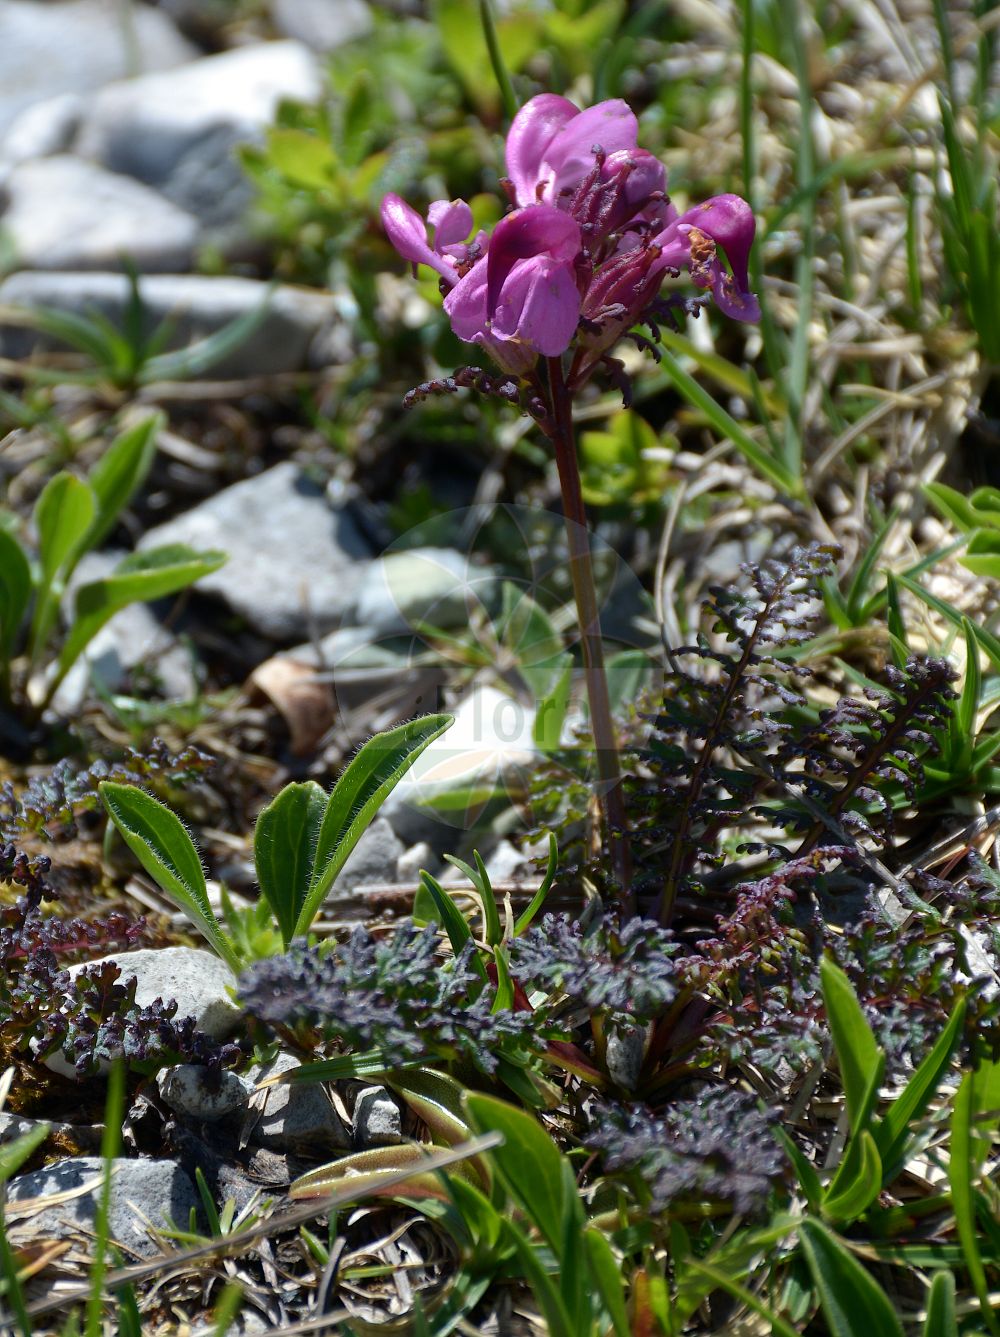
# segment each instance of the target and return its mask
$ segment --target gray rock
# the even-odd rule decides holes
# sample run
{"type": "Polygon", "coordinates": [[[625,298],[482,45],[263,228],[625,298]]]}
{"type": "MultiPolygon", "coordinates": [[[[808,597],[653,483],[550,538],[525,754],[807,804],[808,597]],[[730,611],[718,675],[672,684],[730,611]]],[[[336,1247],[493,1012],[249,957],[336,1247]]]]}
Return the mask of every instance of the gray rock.
{"type": "MultiPolygon", "coordinates": [[[[145,664],[159,679],[167,698],[188,700],[196,693],[197,685],[190,655],[160,623],[148,605],[133,604],[117,613],[97,634],[62,683],[52,702],[57,712],[68,715],[80,707],[87,694],[89,682],[93,682],[109,693],[120,690],[128,671],[145,664]]],[[[78,565],[65,600],[67,615],[72,616],[73,597],[79,586],[101,579],[111,573],[125,554],[104,551],[86,555],[78,565]]]]}
{"type": "Polygon", "coordinates": [[[438,861],[433,849],[426,841],[419,841],[408,849],[398,858],[396,871],[399,882],[404,883],[418,880],[421,868],[433,872],[438,861]]]}
{"type": "Polygon", "coordinates": [[[0,158],[10,164],[46,157],[67,151],[70,147],[79,125],[85,103],[80,94],[64,93],[29,106],[14,119],[0,143],[0,158]]]}
{"type": "Polygon", "coordinates": [[[226,488],[197,507],[146,533],[139,546],[144,549],[180,542],[199,548],[217,548],[229,553],[227,565],[199,581],[198,591],[221,598],[257,631],[277,642],[306,636],[314,626],[322,632],[349,616],[355,604],[357,584],[371,556],[366,540],[347,509],[333,510],[324,499],[322,490],[306,479],[292,462],[285,462],[255,477],[226,488]]]}
{"type": "Polygon", "coordinates": [[[402,1140],[401,1114],[398,1103],[384,1086],[371,1086],[360,1091],[356,1097],[352,1117],[352,1130],[355,1145],[360,1149],[399,1144],[402,1140]]]}
{"type": "Polygon", "coordinates": [[[12,1141],[41,1127],[47,1127],[49,1136],[58,1136],[62,1141],[63,1149],[68,1143],[76,1147],[99,1150],[102,1141],[103,1131],[102,1126],[97,1124],[75,1124],[46,1120],[31,1119],[0,1111],[0,1144],[12,1141]]]}
{"type": "Polygon", "coordinates": [[[0,221],[13,251],[16,266],[49,270],[105,269],[118,267],[126,256],[141,270],[167,271],[186,268],[192,259],[200,227],[194,217],[140,183],[65,154],[17,164],[8,174],[4,185],[8,203],[0,221]]]}
{"type": "Polygon", "coordinates": [[[130,5],[126,11],[118,0],[62,0],[58,3],[39,4],[36,0],[0,0],[0,137],[20,111],[44,99],[68,93],[85,94],[108,83],[144,71],[163,70],[193,59],[196,50],[182,38],[166,15],[144,5],[130,5]]]}
{"type": "Polygon", "coordinates": [[[522,879],[528,863],[525,854],[506,839],[499,841],[495,848],[485,860],[487,871],[491,881],[497,883],[522,879]]]}
{"type": "Polygon", "coordinates": [[[651,1031],[648,1025],[628,1025],[611,1029],[607,1037],[605,1060],[609,1076],[621,1089],[631,1092],[637,1085],[651,1031]]]}
{"type": "Polygon", "coordinates": [[[371,566],[359,588],[357,615],[358,623],[376,635],[404,634],[423,622],[446,630],[466,625],[473,610],[487,599],[494,582],[493,574],[470,566],[467,558],[454,549],[422,548],[388,553],[371,566]]]}
{"type": "Polygon", "coordinates": [[[178,1065],[162,1071],[157,1075],[157,1085],[161,1098],[171,1109],[185,1117],[204,1122],[215,1122],[247,1105],[249,1094],[247,1083],[233,1071],[222,1071],[218,1091],[210,1090],[206,1082],[206,1070],[196,1065],[178,1065]]]}
{"type": "Polygon", "coordinates": [[[454,725],[425,749],[379,810],[405,843],[426,840],[437,847],[450,828],[471,828],[482,812],[484,795],[506,792],[513,800],[523,794],[537,754],[533,738],[535,710],[490,685],[477,684],[453,711],[454,725]],[[467,793],[470,799],[456,806],[448,797],[467,793]]]}
{"type": "MultiPolygon", "coordinates": [[[[259,312],[259,319],[238,346],[206,368],[206,373],[217,379],[240,378],[303,370],[313,365],[314,350],[336,317],[336,300],[331,295],[288,286],[270,292],[267,283],[244,278],[191,275],[150,275],[143,278],[140,288],[147,334],[169,321],[171,349],[183,348],[252,313],[259,312]]],[[[0,283],[0,306],[29,308],[50,307],[75,314],[99,312],[121,328],[130,294],[126,276],[113,273],[64,273],[20,272],[0,283]]],[[[25,357],[47,341],[39,333],[0,323],[0,350],[8,357],[25,357]]]]}
{"type": "MultiPolygon", "coordinates": [[[[91,1247],[104,1168],[101,1157],[89,1156],[57,1161],[43,1169],[17,1177],[8,1186],[7,1224],[12,1244],[41,1236],[63,1239],[78,1238],[85,1247],[91,1247]],[[87,1183],[93,1184],[87,1191],[60,1203],[21,1214],[17,1207],[31,1200],[78,1190],[87,1183]]],[[[172,1160],[113,1159],[109,1222],[111,1240],[135,1256],[150,1257],[162,1252],[144,1224],[147,1217],[154,1227],[167,1227],[170,1220],[185,1227],[192,1207],[200,1211],[200,1200],[187,1173],[172,1160]]]]}
{"type": "Polygon", "coordinates": [[[399,858],[405,853],[405,848],[388,821],[381,817],[377,817],[361,838],[335,882],[331,896],[334,900],[340,894],[361,886],[395,882],[399,858]]]}
{"type": "Polygon", "coordinates": [[[174,70],[124,82],[102,89],[89,106],[75,147],[113,171],[125,173],[157,187],[178,205],[197,214],[209,226],[224,226],[242,218],[253,191],[234,154],[238,144],[260,140],[281,99],[292,98],[306,102],[317,101],[322,92],[322,77],[315,55],[300,42],[284,41],[255,44],[199,60],[174,70]]]}
{"type": "Polygon", "coordinates": [[[175,998],[178,1004],[177,1017],[193,1016],[199,1028],[217,1040],[232,1034],[242,1014],[227,991],[235,985],[235,978],[226,963],[209,951],[183,946],[112,953],[92,961],[79,963],[68,968],[71,980],[86,967],[113,961],[120,967],[122,983],[135,976],[137,982],[135,996],[138,1006],[147,1006],[159,998],[165,1002],[175,998]]]}
{"type": "MultiPolygon", "coordinates": [[[[262,1094],[264,1098],[263,1113],[250,1132],[250,1141],[255,1145],[282,1152],[317,1152],[346,1149],[350,1146],[350,1133],[337,1113],[324,1087],[320,1083],[286,1084],[270,1086],[262,1094]]],[[[289,1055],[280,1054],[268,1064],[257,1066],[249,1070],[244,1079],[253,1087],[268,1077],[300,1067],[298,1060],[289,1055]]]]}
{"type": "Polygon", "coordinates": [[[328,52],[368,34],[373,28],[372,12],[364,0],[272,0],[271,15],[274,25],[283,36],[296,39],[321,52],[328,52]]]}

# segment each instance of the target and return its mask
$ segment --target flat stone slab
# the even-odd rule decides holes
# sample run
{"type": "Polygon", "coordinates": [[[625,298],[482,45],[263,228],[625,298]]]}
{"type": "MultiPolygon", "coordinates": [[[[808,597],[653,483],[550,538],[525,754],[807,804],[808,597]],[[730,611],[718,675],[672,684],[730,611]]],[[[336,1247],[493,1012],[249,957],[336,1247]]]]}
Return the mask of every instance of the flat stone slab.
{"type": "Polygon", "coordinates": [[[303,638],[314,626],[322,633],[352,615],[358,582],[372,556],[367,542],[348,509],[330,507],[321,489],[305,477],[293,462],[284,462],[255,477],[228,487],[193,509],[147,533],[139,545],[143,550],[171,543],[186,543],[198,549],[215,548],[229,553],[226,565],[199,581],[198,592],[221,598],[257,632],[279,643],[303,638]]]}
{"type": "MultiPolygon", "coordinates": [[[[77,1239],[91,1252],[104,1163],[98,1155],[59,1160],[41,1170],[19,1176],[8,1184],[6,1223],[12,1243],[17,1243],[36,1238],[77,1239]],[[26,1210],[29,1200],[70,1193],[76,1194],[57,1204],[26,1210]]],[[[145,1222],[147,1217],[154,1227],[167,1227],[170,1220],[186,1229],[191,1207],[200,1210],[200,1201],[189,1175],[174,1161],[117,1158],[113,1161],[109,1221],[111,1239],[132,1254],[150,1258],[162,1251],[150,1234],[145,1222]]]]}
{"type": "MultiPolygon", "coordinates": [[[[145,312],[145,334],[169,321],[171,350],[185,347],[256,311],[261,316],[239,345],[207,368],[203,374],[215,379],[237,379],[305,370],[324,361],[328,334],[336,325],[337,303],[333,296],[302,288],[284,287],[269,291],[269,284],[247,278],[156,274],[144,276],[139,287],[145,312]]],[[[0,282],[0,307],[35,309],[45,306],[74,314],[100,313],[121,328],[131,294],[125,275],[107,272],[70,272],[54,273],[22,271],[0,282]]],[[[19,358],[30,355],[36,348],[53,346],[44,336],[0,319],[0,350],[5,357],[19,358]]]]}
{"type": "Polygon", "coordinates": [[[17,113],[41,100],[68,92],[86,93],[132,74],[161,70],[191,61],[197,50],[181,36],[166,14],[146,5],[131,5],[126,24],[119,0],[62,0],[58,3],[40,3],[36,0],[0,0],[0,139],[17,113]]]}
{"type": "Polygon", "coordinates": [[[12,247],[15,265],[31,269],[66,270],[120,268],[124,256],[140,270],[168,271],[186,268],[192,261],[200,227],[195,217],[132,178],[114,173],[70,155],[62,154],[18,164],[7,174],[4,184],[7,206],[0,219],[12,247]]]}

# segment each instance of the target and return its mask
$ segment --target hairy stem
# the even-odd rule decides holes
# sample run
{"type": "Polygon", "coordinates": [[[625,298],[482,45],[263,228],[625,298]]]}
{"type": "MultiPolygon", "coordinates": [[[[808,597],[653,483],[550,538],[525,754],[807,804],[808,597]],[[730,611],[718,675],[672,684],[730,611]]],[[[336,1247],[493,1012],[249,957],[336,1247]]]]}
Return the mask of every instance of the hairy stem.
{"type": "Polygon", "coordinates": [[[570,397],[559,356],[547,359],[552,416],[547,429],[554,444],[565,517],[570,569],[580,628],[581,645],[597,768],[601,789],[600,801],[622,904],[628,914],[635,914],[636,907],[631,881],[631,856],[615,728],[612,718],[592,560],[577,457],[570,397]]]}

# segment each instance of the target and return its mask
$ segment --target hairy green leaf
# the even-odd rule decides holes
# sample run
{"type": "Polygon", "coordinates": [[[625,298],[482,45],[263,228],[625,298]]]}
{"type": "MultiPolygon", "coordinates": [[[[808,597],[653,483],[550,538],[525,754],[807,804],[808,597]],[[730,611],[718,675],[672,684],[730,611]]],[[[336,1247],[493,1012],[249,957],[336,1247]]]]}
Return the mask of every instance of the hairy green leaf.
{"type": "Polygon", "coordinates": [[[184,911],[217,953],[238,974],[242,964],[230,941],[219,927],[208,900],[205,878],[200,858],[190,836],[178,817],[166,806],[136,786],[105,781],[99,787],[101,798],[108,813],[124,840],[147,872],[171,901],[184,911]]]}

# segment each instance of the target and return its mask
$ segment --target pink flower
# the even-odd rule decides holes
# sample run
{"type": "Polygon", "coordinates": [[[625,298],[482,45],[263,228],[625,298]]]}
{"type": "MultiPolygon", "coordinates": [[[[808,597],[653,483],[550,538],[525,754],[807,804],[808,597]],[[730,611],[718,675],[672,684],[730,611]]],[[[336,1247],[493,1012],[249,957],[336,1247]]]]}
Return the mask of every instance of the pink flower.
{"type": "Polygon", "coordinates": [[[529,374],[538,356],[555,357],[569,349],[579,331],[589,365],[647,313],[665,276],[687,269],[697,287],[710,289],[719,308],[735,320],[758,321],[760,308],[749,290],[748,261],[756,225],[748,204],[736,195],[717,196],[679,216],[666,197],[666,171],[656,157],[637,146],[638,122],[626,103],[615,98],[581,111],[564,98],[544,93],[532,99],[515,115],[506,143],[506,168],[516,209],[498,223],[490,239],[483,232],[471,241],[472,213],[464,201],[435,201],[427,212],[434,242],[423,219],[397,195],[386,196],[381,211],[385,231],[398,252],[413,265],[426,264],[441,276],[445,308],[458,338],[485,346],[504,370],[519,378],[529,374]]]}

